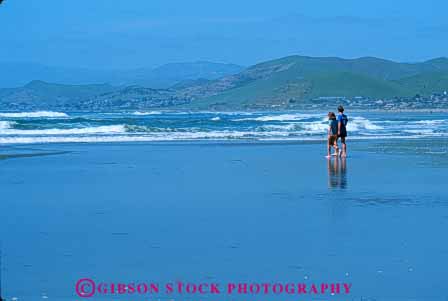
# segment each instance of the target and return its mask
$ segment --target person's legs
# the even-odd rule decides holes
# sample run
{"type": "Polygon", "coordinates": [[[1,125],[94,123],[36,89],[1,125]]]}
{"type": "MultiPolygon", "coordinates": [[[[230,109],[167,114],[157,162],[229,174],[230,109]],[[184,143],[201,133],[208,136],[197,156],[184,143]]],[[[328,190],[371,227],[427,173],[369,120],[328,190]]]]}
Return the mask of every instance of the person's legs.
{"type": "Polygon", "coordinates": [[[346,141],[346,137],[341,137],[341,141],[342,149],[341,155],[342,157],[346,157],[347,155],[346,141]]]}
{"type": "Polygon", "coordinates": [[[333,146],[335,150],[335,151],[334,155],[337,156],[339,155],[339,151],[337,150],[339,150],[338,143],[338,138],[336,135],[334,138],[334,142],[333,146]]]}
{"type": "Polygon", "coordinates": [[[330,158],[331,158],[331,137],[329,137],[327,143],[327,156],[325,157],[330,158]]]}
{"type": "Polygon", "coordinates": [[[335,140],[336,140],[334,135],[330,135],[328,138],[327,149],[327,158],[330,158],[331,156],[331,147],[335,147],[334,146],[336,142],[335,140]]]}

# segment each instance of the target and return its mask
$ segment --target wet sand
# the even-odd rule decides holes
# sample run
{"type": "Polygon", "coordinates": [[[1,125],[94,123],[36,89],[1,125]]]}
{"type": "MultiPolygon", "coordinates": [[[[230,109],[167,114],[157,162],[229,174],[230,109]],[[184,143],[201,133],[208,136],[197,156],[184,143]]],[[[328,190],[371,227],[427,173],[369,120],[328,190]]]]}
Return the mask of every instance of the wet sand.
{"type": "MultiPolygon", "coordinates": [[[[21,300],[41,300],[42,296],[57,300],[73,300],[75,281],[84,277],[107,281],[132,281],[163,282],[177,280],[196,282],[210,281],[219,282],[239,281],[252,282],[350,282],[353,286],[349,300],[438,300],[446,300],[446,280],[448,276],[448,242],[444,239],[448,223],[448,193],[446,189],[446,141],[434,141],[437,150],[424,148],[429,142],[408,141],[377,144],[359,141],[350,144],[350,156],[346,160],[328,161],[324,158],[325,146],[319,143],[287,143],[281,144],[255,143],[75,144],[39,146],[35,153],[61,152],[57,155],[22,157],[29,152],[19,148],[0,152],[22,156],[0,161],[0,184],[2,191],[0,215],[3,224],[0,231],[4,257],[3,289],[8,297],[17,297],[21,300]]],[[[300,300],[326,300],[328,296],[315,297],[311,296],[300,300]]],[[[282,296],[281,299],[298,300],[297,296],[282,296]]],[[[235,300],[260,299],[234,296],[235,300]]],[[[199,299],[224,299],[204,296],[199,299]]],[[[263,299],[279,300],[274,296],[263,299]]],[[[140,300],[135,296],[126,299],[140,300]]]]}

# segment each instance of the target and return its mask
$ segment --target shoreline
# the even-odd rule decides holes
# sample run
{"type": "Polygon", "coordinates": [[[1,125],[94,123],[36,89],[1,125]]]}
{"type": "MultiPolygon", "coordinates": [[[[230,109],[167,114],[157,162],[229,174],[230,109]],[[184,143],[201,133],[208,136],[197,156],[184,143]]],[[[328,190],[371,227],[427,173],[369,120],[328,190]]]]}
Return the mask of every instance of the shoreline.
{"type": "MultiPolygon", "coordinates": [[[[247,147],[253,147],[253,148],[274,146],[272,147],[283,146],[287,147],[300,146],[306,147],[318,145],[322,147],[322,155],[326,150],[326,138],[321,139],[299,140],[201,140],[183,140],[171,141],[167,140],[161,141],[128,141],[118,142],[114,141],[110,142],[68,142],[17,144],[0,144],[0,159],[46,156],[65,154],[74,152],[73,151],[64,149],[80,147],[80,148],[89,147],[93,148],[98,147],[104,148],[111,147],[177,147],[226,147],[230,148],[247,147]]],[[[411,143],[420,144],[427,146],[431,146],[435,141],[440,142],[434,144],[448,143],[448,137],[429,137],[407,138],[399,137],[401,138],[383,138],[378,140],[374,148],[385,146],[411,143]]],[[[346,142],[356,149],[359,145],[362,149],[366,149],[362,146],[371,146],[372,139],[360,139],[352,138],[346,142]]]]}
{"type": "MultiPolygon", "coordinates": [[[[124,145],[129,144],[134,145],[171,145],[175,144],[184,145],[297,145],[302,144],[306,145],[313,144],[321,144],[327,141],[327,137],[317,138],[318,137],[305,139],[301,138],[269,139],[235,139],[209,140],[205,139],[185,140],[162,140],[138,139],[120,140],[122,141],[115,140],[103,141],[99,140],[93,141],[77,141],[68,139],[67,141],[43,142],[26,142],[4,143],[0,143],[0,147],[40,146],[44,146],[49,145],[53,146],[58,145],[124,145]]],[[[448,140],[448,136],[427,137],[413,136],[404,137],[398,136],[387,136],[383,137],[351,137],[346,141],[357,142],[366,142],[375,140],[386,141],[430,141],[435,139],[440,140],[448,140]]]]}

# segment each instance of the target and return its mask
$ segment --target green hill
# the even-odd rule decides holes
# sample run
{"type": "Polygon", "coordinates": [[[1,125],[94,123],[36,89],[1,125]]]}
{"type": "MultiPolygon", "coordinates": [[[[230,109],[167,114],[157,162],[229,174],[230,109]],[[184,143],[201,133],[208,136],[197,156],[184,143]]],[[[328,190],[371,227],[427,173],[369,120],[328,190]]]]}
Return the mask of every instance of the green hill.
{"type": "Polygon", "coordinates": [[[326,58],[318,58],[298,56],[290,56],[254,65],[235,75],[229,76],[200,85],[188,87],[179,92],[195,99],[190,106],[200,108],[218,106],[231,108],[240,106],[269,105],[280,106],[292,103],[307,101],[321,97],[354,97],[358,96],[374,98],[412,97],[417,94],[428,95],[432,93],[448,90],[447,80],[448,72],[448,59],[444,58],[435,59],[421,63],[401,63],[370,57],[356,59],[326,58]]]}
{"type": "Polygon", "coordinates": [[[396,82],[408,91],[412,91],[412,94],[428,95],[435,92],[448,91],[448,72],[429,72],[401,79],[396,82]]]}
{"type": "MultiPolygon", "coordinates": [[[[262,109],[275,107],[284,108],[326,105],[334,99],[362,99],[363,106],[368,106],[372,103],[388,104],[394,102],[393,106],[402,105],[397,103],[402,102],[404,107],[411,102],[418,101],[419,97],[413,97],[418,94],[429,99],[424,106],[431,106],[432,100],[427,97],[434,93],[448,92],[448,58],[439,58],[420,63],[401,63],[370,57],[354,59],[346,59],[331,57],[321,58],[298,56],[290,56],[279,59],[268,61],[249,67],[238,73],[221,77],[213,80],[207,79],[191,79],[180,82],[168,89],[152,89],[139,86],[116,87],[105,84],[97,85],[69,85],[53,84],[41,81],[33,81],[20,88],[0,89],[0,109],[55,108],[82,110],[108,110],[156,108],[221,109],[228,110],[254,108],[262,109]]],[[[210,64],[199,65],[193,73],[202,72],[208,74],[217,67],[210,69],[210,64]]],[[[158,70],[162,73],[174,74],[176,69],[183,69],[181,65],[170,65],[168,69],[158,70]]],[[[447,106],[443,97],[438,100],[438,107],[447,106]]],[[[184,70],[182,77],[188,77],[189,73],[184,70]]]]}

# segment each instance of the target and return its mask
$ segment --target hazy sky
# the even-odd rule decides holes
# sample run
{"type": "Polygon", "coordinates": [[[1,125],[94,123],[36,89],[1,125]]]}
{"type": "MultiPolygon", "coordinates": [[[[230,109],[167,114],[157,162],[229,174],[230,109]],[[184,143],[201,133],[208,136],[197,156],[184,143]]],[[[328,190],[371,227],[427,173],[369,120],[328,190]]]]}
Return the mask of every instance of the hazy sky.
{"type": "Polygon", "coordinates": [[[352,0],[303,1],[299,0],[256,1],[248,0],[190,0],[129,0],[125,1],[101,0],[5,0],[0,7],[0,61],[25,61],[57,66],[99,68],[124,68],[147,67],[170,62],[207,60],[248,65],[265,60],[295,54],[314,56],[337,56],[346,57],[375,56],[402,61],[416,61],[448,55],[448,0],[409,1],[395,0],[356,1],[352,0]]]}

